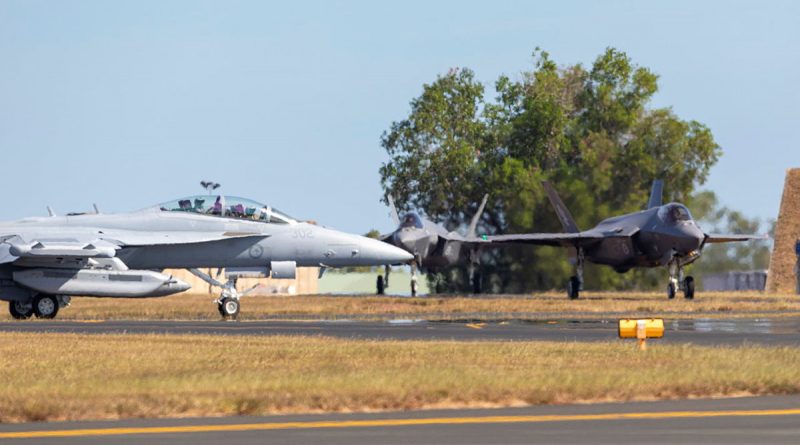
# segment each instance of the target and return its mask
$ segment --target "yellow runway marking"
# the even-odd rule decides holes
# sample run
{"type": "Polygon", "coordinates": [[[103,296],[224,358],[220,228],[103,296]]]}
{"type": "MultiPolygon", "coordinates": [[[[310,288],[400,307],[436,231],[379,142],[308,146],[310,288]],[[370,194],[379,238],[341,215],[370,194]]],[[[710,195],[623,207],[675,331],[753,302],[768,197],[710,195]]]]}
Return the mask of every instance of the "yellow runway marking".
{"type": "Polygon", "coordinates": [[[469,323],[465,325],[466,327],[474,329],[481,329],[487,324],[485,323],[469,323]]]}
{"type": "Polygon", "coordinates": [[[131,427],[38,431],[0,432],[0,439],[49,438],[66,437],[110,436],[152,434],[253,431],[332,428],[385,427],[434,425],[502,424],[519,423],[533,423],[577,421],[662,419],[728,417],[783,416],[800,415],[800,408],[797,409],[705,411],[682,411],[662,412],[553,415],[459,417],[442,417],[411,419],[376,419],[360,420],[285,422],[264,423],[146,427],[131,427]]]}

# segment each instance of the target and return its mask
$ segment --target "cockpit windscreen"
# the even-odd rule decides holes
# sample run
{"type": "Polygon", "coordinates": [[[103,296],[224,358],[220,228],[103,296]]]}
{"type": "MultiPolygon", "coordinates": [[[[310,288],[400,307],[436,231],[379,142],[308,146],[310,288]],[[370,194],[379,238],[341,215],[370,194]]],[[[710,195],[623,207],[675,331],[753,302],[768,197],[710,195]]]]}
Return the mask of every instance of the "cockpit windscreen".
{"type": "Polygon", "coordinates": [[[216,195],[198,195],[172,201],[158,205],[161,211],[186,212],[231,218],[272,223],[290,224],[295,222],[295,219],[271,207],[249,199],[232,196],[216,195]]]}
{"type": "Polygon", "coordinates": [[[659,211],[659,215],[662,220],[668,223],[674,224],[691,220],[692,218],[688,208],[680,204],[671,204],[661,208],[659,211]]]}
{"type": "Polygon", "coordinates": [[[417,228],[421,229],[423,226],[421,218],[415,213],[408,213],[402,219],[400,227],[403,228],[417,228]]]}

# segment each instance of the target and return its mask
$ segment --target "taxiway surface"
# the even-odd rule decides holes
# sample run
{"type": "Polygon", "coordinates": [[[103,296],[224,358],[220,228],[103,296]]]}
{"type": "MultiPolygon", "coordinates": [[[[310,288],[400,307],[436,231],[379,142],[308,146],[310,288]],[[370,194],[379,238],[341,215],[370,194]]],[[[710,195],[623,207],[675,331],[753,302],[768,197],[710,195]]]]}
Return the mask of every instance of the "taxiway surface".
{"type": "MultiPolygon", "coordinates": [[[[185,321],[112,321],[90,322],[33,320],[29,321],[0,323],[0,331],[17,332],[45,332],[93,334],[132,333],[236,335],[304,335],[362,339],[435,340],[476,341],[482,340],[547,341],[609,341],[617,338],[617,320],[555,320],[538,322],[518,321],[479,323],[397,320],[381,322],[349,321],[255,321],[233,322],[185,321]]],[[[704,345],[739,345],[747,343],[788,346],[800,346],[800,318],[785,317],[769,319],[719,319],[665,320],[666,335],[659,342],[670,343],[692,343],[704,345]]]]}
{"type": "Polygon", "coordinates": [[[0,425],[0,442],[7,444],[103,444],[107,443],[128,444],[201,445],[223,443],[230,445],[266,443],[281,444],[314,443],[358,445],[363,444],[497,444],[566,443],[733,444],[755,443],[796,444],[800,433],[800,395],[746,398],[553,406],[505,409],[415,411],[402,413],[309,415],[180,419],[37,423],[0,425]]]}

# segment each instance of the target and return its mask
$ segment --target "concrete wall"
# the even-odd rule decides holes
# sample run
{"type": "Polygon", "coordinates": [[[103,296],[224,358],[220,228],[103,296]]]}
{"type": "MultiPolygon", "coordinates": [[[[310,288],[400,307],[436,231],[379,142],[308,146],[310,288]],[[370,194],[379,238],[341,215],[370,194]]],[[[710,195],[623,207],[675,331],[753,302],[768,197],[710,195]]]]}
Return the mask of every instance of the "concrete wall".
{"type": "MultiPolygon", "coordinates": [[[[318,293],[318,280],[319,268],[303,267],[297,269],[296,279],[249,278],[238,279],[237,286],[238,291],[245,291],[256,285],[256,290],[247,295],[305,295],[318,293]]],[[[215,296],[220,290],[212,288],[206,282],[183,269],[168,269],[163,272],[189,283],[192,287],[187,293],[207,293],[215,296]]],[[[224,271],[217,280],[221,282],[227,281],[224,271]]],[[[210,275],[215,276],[217,272],[214,268],[210,275]]],[[[202,271],[208,273],[208,269],[202,271]]]]}
{"type": "Polygon", "coordinates": [[[748,290],[755,290],[760,291],[764,290],[767,279],[767,271],[748,271],[746,272],[729,272],[714,274],[703,277],[702,282],[704,291],[725,291],[748,290]]]}
{"type": "Polygon", "coordinates": [[[796,244],[800,239],[800,167],[787,170],[785,183],[778,217],[775,230],[774,246],[770,261],[769,272],[766,287],[767,292],[788,294],[797,293],[798,289],[797,265],[798,259],[795,249],[796,244]]]}

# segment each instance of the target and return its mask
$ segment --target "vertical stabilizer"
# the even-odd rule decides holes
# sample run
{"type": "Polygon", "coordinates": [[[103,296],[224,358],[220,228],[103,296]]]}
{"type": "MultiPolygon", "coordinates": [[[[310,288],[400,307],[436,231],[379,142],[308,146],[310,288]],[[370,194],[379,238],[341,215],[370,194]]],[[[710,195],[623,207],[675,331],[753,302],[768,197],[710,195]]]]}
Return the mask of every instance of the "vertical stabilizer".
{"type": "Polygon", "coordinates": [[[558,217],[561,222],[565,232],[570,233],[578,233],[580,231],[571,214],[555,190],[549,182],[543,181],[543,185],[550,201],[553,206],[558,217]]]}
{"type": "Polygon", "coordinates": [[[486,204],[488,199],[488,194],[485,194],[481,203],[476,213],[473,217],[468,228],[467,235],[468,238],[474,238],[476,235],[477,225],[483,213],[486,204]]]}
{"type": "Polygon", "coordinates": [[[651,192],[647,207],[648,209],[662,206],[663,186],[663,181],[660,179],[655,179],[652,185],[651,192]]]}

